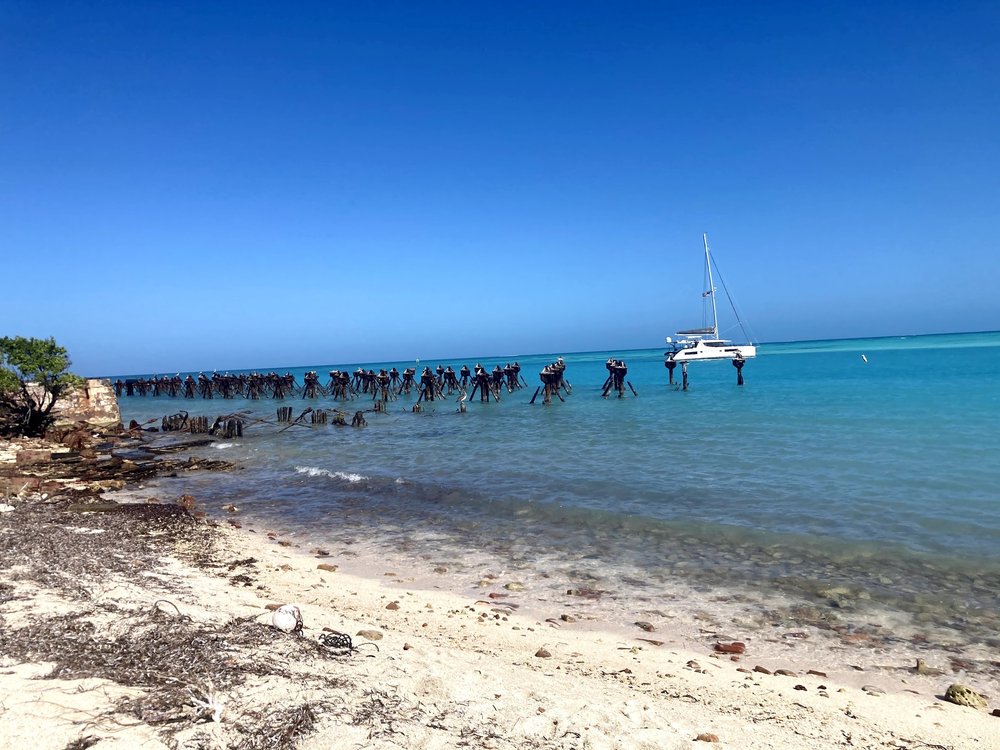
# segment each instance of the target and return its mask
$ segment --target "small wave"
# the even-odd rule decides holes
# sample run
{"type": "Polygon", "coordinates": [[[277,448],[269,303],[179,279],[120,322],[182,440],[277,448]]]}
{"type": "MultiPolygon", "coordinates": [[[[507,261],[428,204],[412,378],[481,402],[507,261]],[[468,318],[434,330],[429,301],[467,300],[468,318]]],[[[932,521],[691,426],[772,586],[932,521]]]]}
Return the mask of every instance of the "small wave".
{"type": "Polygon", "coordinates": [[[409,483],[407,480],[401,477],[399,477],[395,479],[395,484],[404,485],[409,483]]]}
{"type": "Polygon", "coordinates": [[[339,479],[353,483],[365,481],[369,477],[359,474],[336,471],[332,472],[326,469],[316,467],[302,466],[295,466],[296,473],[305,474],[308,476],[322,476],[339,479]]]}
{"type": "Polygon", "coordinates": [[[212,445],[213,447],[220,450],[226,449],[231,447],[235,444],[231,443],[217,443],[212,445]]]}

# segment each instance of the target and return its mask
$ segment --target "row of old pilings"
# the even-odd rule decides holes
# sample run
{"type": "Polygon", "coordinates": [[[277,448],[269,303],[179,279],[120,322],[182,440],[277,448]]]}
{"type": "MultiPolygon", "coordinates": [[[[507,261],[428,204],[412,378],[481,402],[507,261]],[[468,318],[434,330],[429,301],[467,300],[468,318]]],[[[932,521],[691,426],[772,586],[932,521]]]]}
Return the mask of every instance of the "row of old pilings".
{"type": "MultiPolygon", "coordinates": [[[[299,397],[309,399],[328,397],[344,401],[363,395],[370,395],[373,401],[388,401],[418,388],[415,368],[407,368],[401,373],[395,367],[376,371],[359,368],[352,373],[331,369],[329,382],[324,387],[316,370],[305,373],[301,390],[293,374],[279,375],[275,373],[213,373],[210,377],[201,372],[195,377],[188,375],[142,377],[123,381],[119,378],[112,384],[116,396],[160,396],[211,399],[216,397],[226,399],[241,397],[249,399],[299,397]]],[[[466,364],[457,373],[452,366],[438,365],[435,371],[426,366],[421,374],[419,390],[426,401],[467,388],[474,375],[466,364]]],[[[527,386],[520,374],[520,364],[514,361],[488,371],[480,364],[475,365],[475,377],[486,371],[493,393],[498,393],[503,386],[510,392],[527,386]]]]}
{"type": "Polygon", "coordinates": [[[208,434],[210,429],[208,419],[208,417],[190,417],[188,420],[188,431],[192,434],[208,434]]]}
{"type": "MultiPolygon", "coordinates": [[[[305,425],[308,416],[308,423],[314,425],[332,424],[336,426],[345,426],[347,422],[345,414],[338,410],[315,409],[308,407],[297,417],[293,417],[293,407],[279,407],[276,411],[276,422],[290,426],[294,424],[305,425]]],[[[357,427],[357,413],[353,424],[357,427]]],[[[379,411],[377,403],[375,410],[379,411]]]]}
{"type": "Polygon", "coordinates": [[[188,427],[188,414],[185,410],[173,415],[163,417],[161,423],[161,430],[164,432],[170,432],[186,430],[188,427]]]}
{"type": "MultiPolygon", "coordinates": [[[[500,399],[500,388],[505,387],[510,391],[523,387],[517,362],[513,366],[497,367],[491,373],[477,363],[474,376],[466,366],[462,368],[460,382],[451,367],[445,369],[439,366],[437,377],[426,366],[421,374],[419,388],[420,396],[411,411],[422,412],[421,401],[431,401],[444,397],[444,389],[457,386],[460,392],[458,410],[465,413],[467,404],[466,384],[473,383],[472,399],[478,391],[483,402],[500,399]]],[[[162,417],[161,428],[164,432],[187,431],[193,434],[213,434],[228,438],[243,436],[244,419],[237,415],[218,417],[213,425],[209,426],[207,417],[190,417],[186,411],[162,417]]],[[[373,411],[386,413],[388,400],[394,398],[392,382],[398,378],[400,392],[410,382],[416,385],[414,368],[407,368],[400,379],[394,367],[391,374],[384,370],[368,380],[364,371],[360,369],[355,375],[359,380],[361,391],[373,393],[373,411]]],[[[542,368],[539,375],[542,385],[537,388],[529,403],[534,404],[540,392],[544,394],[542,403],[551,404],[553,395],[565,402],[560,390],[570,395],[572,387],[565,377],[566,364],[560,356],[556,361],[542,368]]],[[[307,408],[297,417],[293,419],[293,407],[284,406],[276,408],[277,423],[305,425],[306,416],[313,425],[324,424],[347,425],[346,415],[341,411],[307,408]]],[[[626,385],[636,397],[638,393],[627,378],[628,367],[625,361],[611,357],[605,364],[609,374],[602,387],[602,397],[607,398],[612,391],[624,398],[626,385]]],[[[669,375],[669,384],[685,391],[689,389],[688,362],[681,362],[681,384],[675,384],[674,373],[677,363],[672,355],[676,352],[668,352],[664,363],[669,375]]],[[[334,387],[343,394],[355,390],[344,372],[332,371],[334,387]]],[[[739,352],[731,361],[737,373],[737,385],[744,386],[743,369],[746,359],[739,352]]],[[[325,390],[319,385],[315,371],[306,374],[307,391],[325,390]]],[[[363,411],[356,411],[351,422],[352,426],[366,426],[363,411]]]]}
{"type": "Polygon", "coordinates": [[[292,374],[279,375],[273,372],[266,374],[253,373],[236,375],[215,373],[210,377],[200,372],[196,380],[191,374],[182,379],[181,375],[130,379],[123,381],[119,378],[112,384],[116,397],[137,395],[142,396],[151,395],[155,397],[163,395],[174,397],[211,399],[217,396],[224,399],[241,397],[253,400],[268,397],[280,399],[297,392],[297,382],[292,374]]]}
{"type": "Polygon", "coordinates": [[[165,415],[161,421],[161,432],[168,432],[186,431],[192,434],[208,434],[225,438],[233,438],[242,437],[245,425],[245,421],[243,417],[235,415],[226,415],[217,417],[210,427],[208,417],[190,417],[187,412],[183,411],[173,415],[165,415]]]}

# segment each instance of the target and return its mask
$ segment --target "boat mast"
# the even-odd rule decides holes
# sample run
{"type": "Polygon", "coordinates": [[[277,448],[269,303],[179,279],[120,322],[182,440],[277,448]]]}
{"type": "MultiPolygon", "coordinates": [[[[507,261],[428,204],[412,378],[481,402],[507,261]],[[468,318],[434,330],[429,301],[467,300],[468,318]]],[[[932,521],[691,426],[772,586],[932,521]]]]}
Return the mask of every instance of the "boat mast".
{"type": "Polygon", "coordinates": [[[713,324],[714,338],[718,340],[719,336],[717,312],[715,294],[716,290],[713,281],[709,247],[707,240],[707,233],[703,233],[703,239],[705,251],[707,272],[708,272],[709,286],[708,294],[710,295],[711,299],[713,314],[713,324]]]}

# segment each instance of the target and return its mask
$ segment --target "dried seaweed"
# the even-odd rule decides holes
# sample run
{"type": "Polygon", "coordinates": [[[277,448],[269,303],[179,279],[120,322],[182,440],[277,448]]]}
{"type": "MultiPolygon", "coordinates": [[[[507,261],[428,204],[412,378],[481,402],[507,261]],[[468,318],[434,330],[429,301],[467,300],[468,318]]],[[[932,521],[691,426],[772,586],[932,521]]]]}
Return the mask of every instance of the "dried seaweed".
{"type": "Polygon", "coordinates": [[[274,709],[257,712],[246,712],[247,717],[253,720],[253,724],[243,721],[237,722],[236,729],[241,735],[239,740],[228,745],[228,750],[280,750],[294,746],[295,742],[312,732],[322,714],[342,711],[342,707],[330,701],[315,701],[303,703],[290,709],[274,709]]]}
{"type": "MultiPolygon", "coordinates": [[[[21,610],[16,630],[3,624],[0,655],[19,662],[46,662],[54,665],[46,677],[71,680],[86,678],[104,679],[134,689],[100,714],[101,720],[122,727],[135,720],[158,728],[167,745],[179,747],[180,731],[185,730],[184,748],[217,748],[220,739],[235,750],[290,748],[314,729],[323,714],[346,711],[342,704],[323,699],[294,705],[255,705],[246,699],[261,682],[315,691],[321,695],[336,695],[352,687],[344,672],[348,667],[316,641],[283,633],[260,622],[256,615],[218,623],[196,622],[171,600],[162,598],[141,609],[126,610],[112,603],[95,603],[96,593],[118,580],[131,581],[140,573],[164,571],[164,558],[178,557],[239,583],[252,584],[256,559],[221,561],[213,524],[200,523],[181,506],[164,504],[120,505],[104,501],[91,490],[59,489],[53,498],[18,504],[15,512],[0,515],[0,607],[33,594],[33,588],[50,589],[76,608],[69,614],[41,616],[21,610]],[[193,722],[220,721],[221,730],[208,733],[190,729],[193,722]]],[[[205,462],[156,461],[127,470],[136,476],[205,467],[205,462]]],[[[159,595],[185,590],[183,580],[162,575],[146,581],[159,595]]],[[[89,482],[99,473],[121,478],[122,462],[115,460],[87,468],[89,482]]],[[[80,465],[39,468],[45,477],[78,476],[80,465]]],[[[65,750],[87,750],[102,738],[88,733],[72,741],[65,750]]]]}
{"type": "Polygon", "coordinates": [[[397,693],[369,687],[353,714],[351,724],[368,728],[368,739],[381,738],[401,733],[396,724],[402,721],[418,721],[423,713],[419,706],[409,705],[397,693]]]}
{"type": "Polygon", "coordinates": [[[76,599],[90,599],[90,587],[105,581],[110,572],[131,576],[138,570],[151,570],[160,566],[159,559],[183,546],[196,551],[198,555],[210,555],[214,547],[213,536],[209,527],[199,523],[177,505],[118,505],[92,502],[86,503],[33,504],[20,506],[16,512],[0,515],[0,566],[8,570],[8,579],[32,581],[43,587],[59,591],[76,599]]]}
{"type": "Polygon", "coordinates": [[[64,750],[86,750],[100,742],[100,738],[93,735],[86,735],[72,741],[66,746],[64,750]]]}

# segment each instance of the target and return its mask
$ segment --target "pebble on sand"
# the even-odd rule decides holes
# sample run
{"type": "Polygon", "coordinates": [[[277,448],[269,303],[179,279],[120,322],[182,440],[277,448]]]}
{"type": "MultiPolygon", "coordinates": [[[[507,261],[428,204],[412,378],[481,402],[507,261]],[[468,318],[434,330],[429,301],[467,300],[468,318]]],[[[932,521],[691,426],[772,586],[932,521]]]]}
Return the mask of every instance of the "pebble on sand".
{"type": "Polygon", "coordinates": [[[546,648],[542,647],[536,651],[535,656],[539,658],[551,658],[551,654],[546,648]]]}
{"type": "Polygon", "coordinates": [[[716,743],[720,742],[719,737],[713,733],[703,732],[698,735],[695,739],[695,741],[700,741],[705,742],[716,743]]]}

